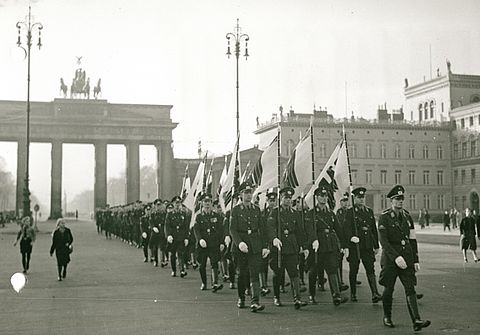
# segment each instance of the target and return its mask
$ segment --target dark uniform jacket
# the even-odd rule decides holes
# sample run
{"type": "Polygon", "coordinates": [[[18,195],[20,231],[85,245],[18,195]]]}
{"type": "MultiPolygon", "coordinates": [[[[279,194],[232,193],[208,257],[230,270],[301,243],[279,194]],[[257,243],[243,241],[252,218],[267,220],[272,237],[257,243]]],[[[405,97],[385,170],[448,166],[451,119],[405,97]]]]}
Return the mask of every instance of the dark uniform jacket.
{"type": "Polygon", "coordinates": [[[359,248],[363,250],[371,250],[379,248],[378,233],[373,210],[370,208],[365,206],[361,210],[357,205],[348,209],[345,218],[345,222],[344,229],[345,237],[350,249],[356,248],[355,243],[349,241],[353,236],[357,236],[360,240],[359,244],[359,248]]]}
{"type": "Polygon", "coordinates": [[[306,236],[301,219],[300,213],[290,208],[280,207],[280,224],[278,221],[278,210],[276,209],[272,210],[267,220],[269,241],[270,243],[274,238],[278,238],[282,241],[281,254],[298,254],[300,251],[300,247],[306,248],[307,245],[306,236]]]}
{"type": "Polygon", "coordinates": [[[202,238],[206,241],[207,245],[207,249],[215,249],[215,251],[219,251],[220,244],[223,244],[223,215],[212,211],[208,212],[202,211],[196,216],[195,223],[193,229],[197,243],[197,247],[199,247],[199,242],[202,238]]]}
{"type": "Polygon", "coordinates": [[[232,211],[230,226],[230,232],[233,242],[232,251],[239,251],[238,246],[240,242],[244,242],[248,245],[249,253],[260,253],[263,248],[267,248],[267,239],[266,226],[262,224],[262,215],[259,207],[253,204],[246,206],[242,203],[234,207],[232,211]]]}
{"type": "Polygon", "coordinates": [[[174,210],[167,214],[166,218],[165,229],[165,233],[167,237],[170,235],[173,237],[174,243],[177,242],[183,241],[188,238],[189,227],[188,214],[182,210],[174,210]]]}
{"type": "Polygon", "coordinates": [[[346,248],[346,243],[342,231],[334,212],[328,209],[323,210],[318,207],[309,211],[305,219],[305,225],[308,238],[308,245],[311,246],[313,241],[318,240],[319,244],[318,252],[338,252],[340,248],[346,248]],[[313,211],[315,211],[315,221],[313,224],[313,211]]]}
{"type": "Polygon", "coordinates": [[[397,215],[391,208],[384,211],[381,215],[379,220],[378,229],[382,247],[381,266],[396,266],[395,260],[398,256],[402,256],[407,264],[408,267],[413,267],[414,263],[418,263],[418,254],[416,240],[414,237],[414,227],[412,232],[411,229],[413,221],[407,210],[400,210],[397,215]]]}

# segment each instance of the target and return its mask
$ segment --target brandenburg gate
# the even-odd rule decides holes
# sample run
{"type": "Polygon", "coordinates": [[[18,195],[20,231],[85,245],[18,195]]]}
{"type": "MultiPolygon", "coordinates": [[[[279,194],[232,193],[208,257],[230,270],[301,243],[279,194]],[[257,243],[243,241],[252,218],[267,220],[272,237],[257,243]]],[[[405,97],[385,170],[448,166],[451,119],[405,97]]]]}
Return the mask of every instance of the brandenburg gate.
{"type": "MultiPolygon", "coordinates": [[[[170,118],[171,105],[149,105],[108,103],[107,100],[73,99],[62,98],[47,102],[31,102],[30,121],[30,141],[51,143],[51,218],[59,218],[62,212],[62,143],[94,144],[95,158],[94,207],[104,207],[107,203],[107,144],[123,144],[126,148],[126,203],[138,200],[140,195],[139,145],[155,145],[157,153],[157,196],[161,198],[174,194],[174,162],[172,146],[172,131],[177,125],[170,118]]],[[[17,141],[16,214],[23,207],[23,194],[26,158],[26,101],[0,101],[0,141],[17,141]]]]}

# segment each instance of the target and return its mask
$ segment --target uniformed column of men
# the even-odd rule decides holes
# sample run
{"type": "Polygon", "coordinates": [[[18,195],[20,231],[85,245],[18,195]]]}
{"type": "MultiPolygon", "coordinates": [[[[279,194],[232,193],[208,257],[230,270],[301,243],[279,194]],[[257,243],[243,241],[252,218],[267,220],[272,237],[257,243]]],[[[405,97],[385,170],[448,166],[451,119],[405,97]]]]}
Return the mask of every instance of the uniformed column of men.
{"type": "Polygon", "coordinates": [[[305,209],[302,199],[292,200],[295,191],[290,187],[281,188],[279,200],[275,192],[267,192],[267,203],[263,211],[252,198],[254,186],[246,182],[240,186],[234,198],[236,205],[224,214],[217,200],[213,200],[211,194],[201,194],[200,199],[200,209],[195,216],[193,227],[189,229],[193,213],[182,205],[182,199],[175,195],[170,202],[158,199],[151,203],[144,204],[139,201],[122,206],[108,207],[96,211],[97,232],[110,240],[113,235],[129,244],[143,249],[144,262],[152,261],[155,267],[159,264],[158,252],[160,248],[160,266],[165,267],[170,263],[172,277],[177,277],[177,265],[182,278],[187,276],[187,267],[199,268],[202,290],[207,290],[207,259],[211,266],[211,289],[213,293],[224,288],[219,279],[219,268],[223,276],[223,283],[228,282],[231,289],[237,289],[238,297],[237,308],[246,308],[246,295],[251,295],[250,310],[257,313],[266,307],[260,303],[260,297],[270,293],[267,283],[268,265],[272,271],[273,300],[274,306],[283,306],[280,293],[285,292],[285,273],[289,275],[294,308],[298,309],[309,304],[317,304],[316,290],[325,284],[324,271],[327,275],[333,305],[341,305],[349,300],[340,293],[350,287],[350,300],[357,303],[357,277],[360,261],[365,269],[373,303],[383,302],[384,317],[383,324],[387,327],[394,327],[392,320],[392,299],[396,280],[398,276],[405,290],[407,306],[415,332],[429,326],[431,321],[421,319],[418,310],[415,273],[420,269],[413,219],[403,207],[405,189],[399,185],[394,186],[387,196],[391,201],[391,207],[381,214],[377,227],[373,211],[365,205],[366,188],[358,187],[352,191],[353,207],[348,207],[349,194],[345,194],[341,201],[341,207],[336,214],[328,207],[329,184],[322,181],[314,193],[315,205],[314,209],[305,209]],[[380,283],[384,288],[383,295],[379,294],[374,267],[375,259],[382,244],[380,283]],[[342,279],[342,265],[344,256],[349,264],[349,286],[344,284],[342,279]],[[308,273],[308,302],[301,299],[304,282],[304,273],[308,273]]]}

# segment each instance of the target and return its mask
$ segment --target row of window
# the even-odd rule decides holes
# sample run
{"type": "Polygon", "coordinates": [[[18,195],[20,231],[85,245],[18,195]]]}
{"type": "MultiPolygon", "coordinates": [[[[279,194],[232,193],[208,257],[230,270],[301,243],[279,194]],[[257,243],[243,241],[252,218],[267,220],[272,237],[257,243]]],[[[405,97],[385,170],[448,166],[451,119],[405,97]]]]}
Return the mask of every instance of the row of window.
{"type": "MultiPolygon", "coordinates": [[[[359,157],[356,143],[351,143],[348,147],[349,155],[351,158],[355,158],[359,157]]],[[[385,159],[389,158],[387,152],[387,145],[384,143],[380,144],[379,159],[385,159]]],[[[401,144],[395,144],[393,154],[394,154],[393,158],[398,159],[402,159],[401,150],[401,144]]],[[[429,145],[425,144],[422,149],[422,155],[423,159],[427,159],[431,158],[430,152],[429,145]]],[[[320,143],[319,153],[320,157],[327,157],[327,147],[326,143],[320,143]]],[[[415,159],[415,144],[409,144],[408,149],[408,159],[415,159]]],[[[365,147],[365,158],[372,158],[372,143],[367,143],[365,147]]],[[[437,145],[436,150],[436,159],[440,160],[443,159],[443,149],[442,145],[437,145]]]]}
{"type": "MultiPolygon", "coordinates": [[[[461,118],[456,120],[456,126],[462,129],[465,129],[467,122],[469,127],[473,127],[474,125],[474,121],[475,117],[473,116],[468,116],[470,117],[461,118]]],[[[480,125],[480,115],[477,116],[478,120],[478,124],[480,125]]]]}
{"type": "MultiPolygon", "coordinates": [[[[434,118],[435,110],[435,102],[436,101],[432,100],[431,101],[422,103],[420,103],[418,107],[419,119],[420,121],[434,118]]],[[[443,111],[443,102],[442,104],[442,113],[443,111]]]]}
{"type": "MultiPolygon", "coordinates": [[[[362,184],[369,185],[373,184],[372,180],[373,170],[367,169],[365,172],[365,184],[360,179],[359,181],[358,170],[352,168],[351,175],[353,184],[362,184]]],[[[431,174],[429,170],[423,170],[423,185],[434,185],[433,180],[431,180],[430,175],[431,174]]],[[[408,170],[408,185],[413,185],[417,184],[416,177],[416,170],[408,170]]],[[[402,184],[402,170],[394,170],[394,184],[402,184]]],[[[436,176],[436,185],[444,185],[444,171],[438,170],[436,176]]],[[[380,184],[385,185],[392,183],[387,181],[387,170],[380,170],[380,184]]]]}
{"type": "MultiPolygon", "coordinates": [[[[438,209],[442,210],[445,209],[445,195],[441,194],[438,194],[435,196],[436,200],[436,208],[432,207],[433,203],[431,202],[432,196],[429,194],[424,194],[421,198],[423,201],[421,208],[417,206],[417,202],[418,198],[416,194],[409,194],[405,200],[407,206],[408,203],[408,208],[410,211],[415,210],[420,208],[431,209],[438,209]]],[[[381,208],[387,208],[390,206],[386,195],[381,195],[381,208]]]]}
{"type": "Polygon", "coordinates": [[[474,184],[477,182],[476,179],[476,170],[477,169],[474,168],[470,169],[470,177],[467,181],[466,170],[463,170],[465,169],[460,170],[460,180],[459,177],[459,170],[454,170],[454,185],[459,185],[459,184],[463,185],[468,183],[469,184],[474,184]]]}
{"type": "Polygon", "coordinates": [[[453,148],[453,158],[456,159],[474,157],[480,155],[480,151],[477,150],[477,141],[476,139],[469,142],[465,142],[461,143],[461,153],[459,153],[459,143],[454,143],[453,148]]]}

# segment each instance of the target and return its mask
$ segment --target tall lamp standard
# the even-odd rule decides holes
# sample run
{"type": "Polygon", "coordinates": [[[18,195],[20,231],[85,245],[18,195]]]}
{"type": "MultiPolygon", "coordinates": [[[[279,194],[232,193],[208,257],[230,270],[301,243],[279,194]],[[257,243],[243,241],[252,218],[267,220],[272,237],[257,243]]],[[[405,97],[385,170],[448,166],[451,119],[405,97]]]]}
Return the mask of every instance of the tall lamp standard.
{"type": "Polygon", "coordinates": [[[248,52],[248,47],[249,35],[242,33],[239,24],[239,20],[237,17],[237,24],[235,28],[233,33],[227,33],[226,36],[228,42],[227,55],[229,59],[231,55],[230,44],[230,40],[232,37],[235,42],[235,51],[234,51],[236,59],[236,117],[237,137],[239,134],[239,66],[240,44],[243,39],[245,42],[245,53],[243,56],[247,59],[249,55],[248,52]]]}
{"type": "Polygon", "coordinates": [[[37,22],[32,23],[31,8],[29,5],[29,11],[28,16],[25,21],[19,21],[16,25],[18,32],[17,46],[23,49],[25,53],[25,58],[27,58],[27,112],[26,135],[26,162],[25,183],[23,195],[23,216],[31,216],[30,201],[29,178],[29,157],[30,135],[30,57],[32,42],[32,34],[37,28],[38,34],[38,41],[37,45],[40,49],[42,45],[41,42],[41,33],[43,26],[41,23],[37,22]],[[26,47],[22,46],[21,35],[22,30],[26,31],[26,47]]]}

